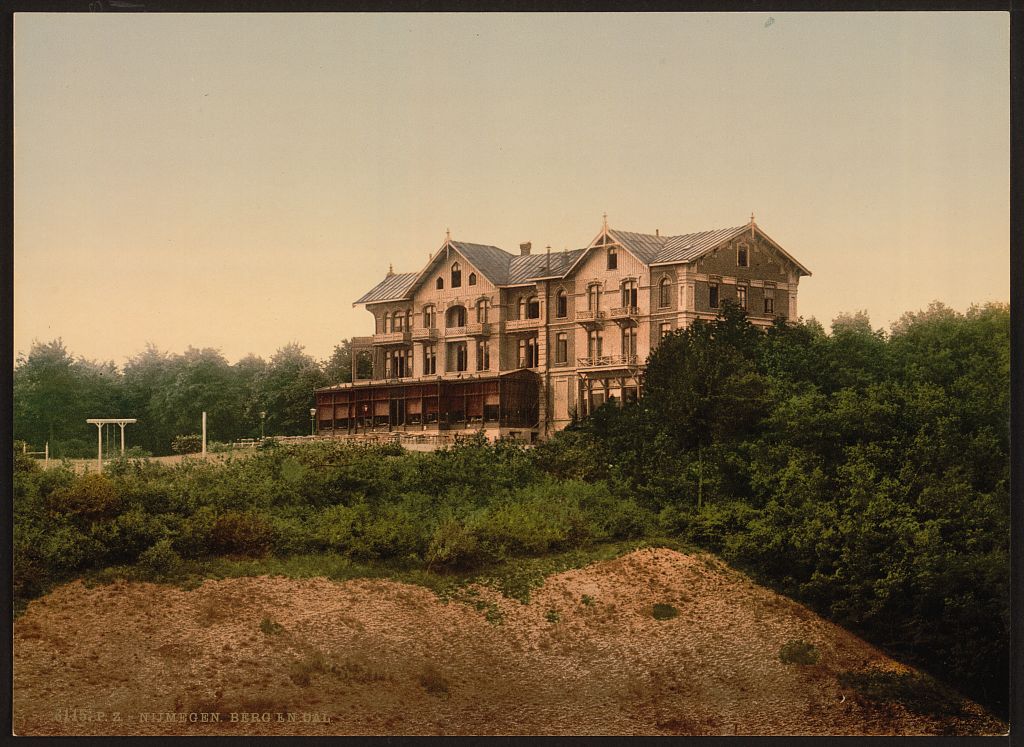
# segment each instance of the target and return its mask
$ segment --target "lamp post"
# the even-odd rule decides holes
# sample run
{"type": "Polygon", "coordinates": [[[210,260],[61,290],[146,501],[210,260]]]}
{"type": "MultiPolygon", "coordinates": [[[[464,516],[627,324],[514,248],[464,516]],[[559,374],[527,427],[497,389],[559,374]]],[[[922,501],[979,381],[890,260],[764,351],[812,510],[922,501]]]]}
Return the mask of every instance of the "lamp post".
{"type": "Polygon", "coordinates": [[[261,426],[261,435],[260,437],[263,441],[265,432],[265,427],[266,411],[260,411],[259,416],[260,414],[261,426]]]}
{"type": "Polygon", "coordinates": [[[311,436],[315,435],[315,417],[318,410],[314,407],[309,410],[310,414],[311,424],[311,436]]]}

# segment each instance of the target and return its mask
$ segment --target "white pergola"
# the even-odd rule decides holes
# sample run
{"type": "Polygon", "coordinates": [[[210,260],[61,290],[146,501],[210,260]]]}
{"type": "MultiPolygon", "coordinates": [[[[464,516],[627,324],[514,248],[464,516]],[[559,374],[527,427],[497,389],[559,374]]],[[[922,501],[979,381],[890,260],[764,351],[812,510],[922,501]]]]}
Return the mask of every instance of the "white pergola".
{"type": "Polygon", "coordinates": [[[125,454],[125,429],[126,425],[136,423],[138,419],[132,418],[93,418],[85,420],[87,423],[96,425],[98,429],[98,467],[101,472],[103,468],[102,456],[103,438],[103,427],[108,424],[116,424],[120,426],[121,432],[121,454],[125,454]]]}

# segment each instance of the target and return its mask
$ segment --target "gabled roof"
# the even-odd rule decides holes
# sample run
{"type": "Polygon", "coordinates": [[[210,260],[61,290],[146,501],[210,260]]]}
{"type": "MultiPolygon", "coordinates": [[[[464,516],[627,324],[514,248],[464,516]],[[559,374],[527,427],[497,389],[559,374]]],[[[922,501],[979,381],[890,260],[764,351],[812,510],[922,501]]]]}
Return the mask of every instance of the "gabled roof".
{"type": "Polygon", "coordinates": [[[528,284],[540,278],[563,277],[578,257],[582,255],[585,249],[577,249],[570,251],[560,251],[516,256],[511,259],[509,275],[506,285],[528,284]]]}
{"type": "Polygon", "coordinates": [[[389,275],[382,281],[356,301],[352,305],[378,302],[400,300],[406,297],[419,273],[403,273],[389,275]]]}
{"type": "Polygon", "coordinates": [[[509,273],[510,262],[513,258],[511,254],[495,246],[475,244],[451,240],[449,244],[457,250],[489,280],[493,285],[502,285],[506,284],[509,273]]]}

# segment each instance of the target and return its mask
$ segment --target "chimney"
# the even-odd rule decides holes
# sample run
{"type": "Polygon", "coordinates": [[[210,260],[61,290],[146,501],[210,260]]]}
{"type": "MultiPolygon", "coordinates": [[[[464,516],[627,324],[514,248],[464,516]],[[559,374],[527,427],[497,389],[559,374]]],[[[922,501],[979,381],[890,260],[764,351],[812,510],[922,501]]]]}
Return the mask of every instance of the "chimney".
{"type": "Polygon", "coordinates": [[[656,228],[656,234],[655,232],[656,237],[660,237],[660,233],[659,229],[656,228]]]}
{"type": "Polygon", "coordinates": [[[526,242],[520,244],[521,257],[522,256],[530,255],[531,251],[532,242],[526,242]]]}
{"type": "Polygon", "coordinates": [[[390,278],[390,277],[394,276],[393,265],[389,263],[388,273],[387,271],[386,277],[390,278]]]}

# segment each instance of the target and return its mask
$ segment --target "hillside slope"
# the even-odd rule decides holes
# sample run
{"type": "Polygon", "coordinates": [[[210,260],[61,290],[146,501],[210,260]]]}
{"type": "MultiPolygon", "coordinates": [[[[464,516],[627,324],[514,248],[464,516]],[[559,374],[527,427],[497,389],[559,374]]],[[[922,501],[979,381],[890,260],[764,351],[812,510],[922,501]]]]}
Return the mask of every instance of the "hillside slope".
{"type": "Polygon", "coordinates": [[[460,599],[444,603],[425,588],[380,580],[334,582],[323,579],[247,578],[208,581],[193,591],[151,584],[124,583],[92,588],[73,582],[32,603],[14,625],[14,727],[22,735],[71,734],[862,734],[1003,733],[1005,726],[968,701],[939,716],[914,711],[899,702],[868,699],[843,673],[908,670],[854,636],[706,556],[686,555],[668,549],[648,549],[550,577],[525,605],[482,586],[466,589],[460,599]],[[819,657],[817,664],[782,663],[779,650],[793,639],[813,644],[819,657]],[[670,604],[679,614],[655,620],[654,604],[670,604]],[[254,723],[231,722],[232,714],[267,713],[254,723]],[[202,723],[203,714],[219,713],[220,722],[202,723]]]}

